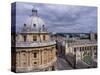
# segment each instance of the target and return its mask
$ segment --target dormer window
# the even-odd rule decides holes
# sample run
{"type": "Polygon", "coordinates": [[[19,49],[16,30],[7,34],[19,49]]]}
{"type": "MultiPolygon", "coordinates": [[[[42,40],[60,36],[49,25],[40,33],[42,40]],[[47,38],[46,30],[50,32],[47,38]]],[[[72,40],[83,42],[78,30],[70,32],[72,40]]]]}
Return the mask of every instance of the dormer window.
{"type": "Polygon", "coordinates": [[[24,27],[26,27],[26,24],[24,24],[24,27]]]}
{"type": "Polygon", "coordinates": [[[27,31],[27,28],[26,24],[24,24],[23,29],[23,31],[27,31]]]}
{"type": "Polygon", "coordinates": [[[44,24],[43,27],[44,29],[44,24]]]}
{"type": "Polygon", "coordinates": [[[36,27],[36,24],[33,24],[34,27],[36,27]]]}

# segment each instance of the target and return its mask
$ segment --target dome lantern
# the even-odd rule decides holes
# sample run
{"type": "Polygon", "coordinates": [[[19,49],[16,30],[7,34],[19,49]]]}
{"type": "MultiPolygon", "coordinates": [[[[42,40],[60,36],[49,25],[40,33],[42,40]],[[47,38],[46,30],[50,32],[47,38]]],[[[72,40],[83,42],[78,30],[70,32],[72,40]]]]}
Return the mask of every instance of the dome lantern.
{"type": "Polygon", "coordinates": [[[37,16],[37,9],[33,8],[32,10],[32,14],[33,16],[37,16]]]}

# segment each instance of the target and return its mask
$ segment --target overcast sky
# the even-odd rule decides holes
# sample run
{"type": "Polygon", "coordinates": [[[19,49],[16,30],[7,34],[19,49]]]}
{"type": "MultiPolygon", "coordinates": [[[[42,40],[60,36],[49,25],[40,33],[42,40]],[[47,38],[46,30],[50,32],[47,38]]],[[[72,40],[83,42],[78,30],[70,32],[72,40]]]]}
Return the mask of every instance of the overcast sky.
{"type": "Polygon", "coordinates": [[[44,21],[46,25],[46,26],[50,32],[62,32],[71,33],[75,32],[78,33],[82,32],[82,33],[86,32],[86,33],[91,31],[93,32],[97,32],[97,8],[95,7],[84,6],[68,5],[63,5],[53,4],[49,4],[33,3],[17,3],[16,8],[16,22],[17,26],[19,26],[23,25],[28,17],[32,14],[31,11],[33,7],[37,9],[38,10],[38,14],[44,21]]]}

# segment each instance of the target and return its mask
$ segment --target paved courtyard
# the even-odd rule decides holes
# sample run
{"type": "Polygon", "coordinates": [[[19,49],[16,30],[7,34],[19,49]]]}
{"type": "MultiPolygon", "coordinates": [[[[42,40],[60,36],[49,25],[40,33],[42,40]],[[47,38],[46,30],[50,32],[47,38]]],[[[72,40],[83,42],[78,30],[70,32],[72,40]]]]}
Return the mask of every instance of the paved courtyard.
{"type": "Polygon", "coordinates": [[[73,69],[68,63],[67,61],[66,63],[66,60],[60,57],[57,57],[57,61],[55,65],[57,71],[58,70],[68,70],[73,69]]]}

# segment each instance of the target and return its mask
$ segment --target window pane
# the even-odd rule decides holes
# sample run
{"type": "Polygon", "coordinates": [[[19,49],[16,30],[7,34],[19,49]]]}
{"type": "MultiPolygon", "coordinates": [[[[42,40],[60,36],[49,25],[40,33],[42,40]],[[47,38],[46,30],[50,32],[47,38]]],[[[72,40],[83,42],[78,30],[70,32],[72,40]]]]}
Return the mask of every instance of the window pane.
{"type": "Polygon", "coordinates": [[[34,58],[37,58],[37,53],[34,53],[34,58]]]}
{"type": "Polygon", "coordinates": [[[37,41],[37,37],[35,36],[33,36],[33,41],[37,41]]]}

